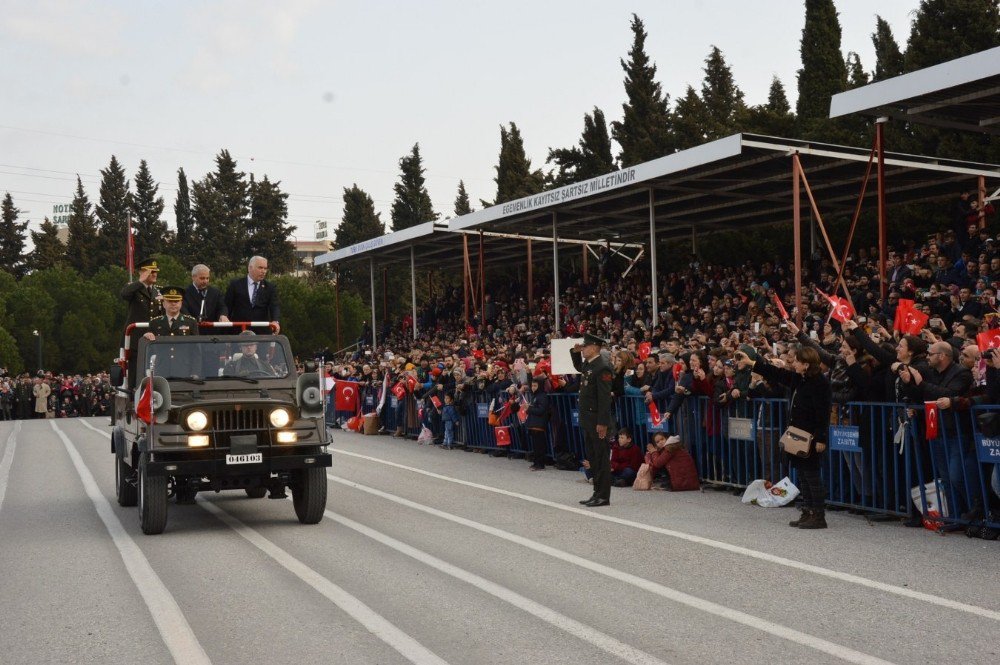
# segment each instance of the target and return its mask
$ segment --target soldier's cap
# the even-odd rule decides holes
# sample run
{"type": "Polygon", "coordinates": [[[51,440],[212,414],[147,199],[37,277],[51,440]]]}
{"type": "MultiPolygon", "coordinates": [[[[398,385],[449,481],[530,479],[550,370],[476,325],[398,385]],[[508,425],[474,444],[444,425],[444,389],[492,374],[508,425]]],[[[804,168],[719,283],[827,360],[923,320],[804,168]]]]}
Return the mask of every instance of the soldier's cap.
{"type": "Polygon", "coordinates": [[[142,270],[147,269],[158,273],[158,266],[157,262],[155,258],[147,258],[140,261],[137,265],[137,269],[142,270]]]}
{"type": "MultiPolygon", "coordinates": [[[[256,333],[250,330],[242,330],[244,331],[240,332],[238,336],[243,337],[251,337],[256,336],[256,333]]],[[[244,342],[247,343],[255,343],[251,341],[247,341],[249,342],[244,342]]],[[[327,364],[331,364],[333,363],[329,363],[327,364]]]]}
{"type": "Polygon", "coordinates": [[[183,300],[184,290],[182,287],[172,286],[168,286],[159,290],[164,300],[173,301],[179,301],[183,300]]]}
{"type": "Polygon", "coordinates": [[[583,345],[591,345],[604,346],[608,344],[607,340],[597,336],[589,333],[585,333],[583,337],[583,345]]]}

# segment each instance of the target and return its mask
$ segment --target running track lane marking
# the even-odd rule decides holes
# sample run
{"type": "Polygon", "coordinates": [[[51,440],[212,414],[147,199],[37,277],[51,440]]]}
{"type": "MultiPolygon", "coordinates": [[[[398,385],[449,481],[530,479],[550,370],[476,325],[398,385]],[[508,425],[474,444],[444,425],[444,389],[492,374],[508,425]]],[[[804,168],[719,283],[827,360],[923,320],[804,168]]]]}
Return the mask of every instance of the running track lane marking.
{"type": "Polygon", "coordinates": [[[582,640],[617,658],[638,665],[666,665],[663,661],[643,651],[619,641],[611,636],[538,603],[509,589],[449,563],[344,516],[328,510],[324,514],[331,519],[411,558],[477,588],[582,640]]]}
{"type": "Polygon", "coordinates": [[[512,533],[423,505],[394,495],[328,474],[329,479],[338,483],[499,538],[616,580],[624,582],[644,591],[651,592],[678,603],[767,633],[816,650],[846,661],[866,665],[888,665],[890,662],[776,623],[671,588],[657,583],[551,547],[512,533]]]}
{"type": "Polygon", "coordinates": [[[99,488],[92,474],[67,436],[52,420],[50,424],[63,443],[89,496],[121,555],[127,570],[147,606],[167,648],[178,665],[211,665],[210,660],[173,597],[123,526],[99,488]]]}
{"type": "Polygon", "coordinates": [[[967,613],[1000,622],[1000,612],[895,585],[881,582],[849,573],[841,572],[720,541],[585,510],[494,487],[454,478],[377,458],[336,449],[337,454],[354,457],[409,471],[449,482],[519,499],[594,519],[643,530],[718,549],[853,584],[967,613]]]}
{"type": "Polygon", "coordinates": [[[435,654],[366,605],[360,600],[312,569],[241,521],[207,499],[198,495],[197,500],[199,505],[231,528],[248,541],[337,606],[381,640],[393,648],[409,661],[418,665],[449,665],[446,661],[435,654]]]}
{"type": "Polygon", "coordinates": [[[6,442],[4,455],[0,464],[0,509],[2,509],[4,499],[8,483],[9,476],[12,465],[14,453],[16,448],[16,437],[21,425],[21,421],[17,420],[6,442]]]}

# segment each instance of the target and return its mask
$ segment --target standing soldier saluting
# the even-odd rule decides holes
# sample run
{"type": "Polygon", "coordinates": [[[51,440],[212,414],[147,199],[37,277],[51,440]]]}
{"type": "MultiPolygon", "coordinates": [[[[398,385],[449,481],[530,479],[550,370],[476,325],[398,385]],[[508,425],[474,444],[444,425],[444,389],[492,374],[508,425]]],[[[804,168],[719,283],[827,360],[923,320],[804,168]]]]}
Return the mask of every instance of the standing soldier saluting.
{"type": "Polygon", "coordinates": [[[130,283],[121,291],[121,296],[128,304],[126,326],[135,323],[148,322],[162,313],[162,298],[156,286],[158,274],[158,267],[155,259],[150,258],[139,262],[138,268],[139,272],[138,281],[130,283]]]}
{"type": "Polygon", "coordinates": [[[612,420],[613,403],[611,394],[612,390],[613,370],[601,356],[601,350],[606,341],[589,333],[584,335],[584,343],[574,346],[570,353],[574,366],[581,374],[579,393],[579,424],[584,436],[585,452],[590,465],[593,481],[593,496],[579,502],[588,507],[610,506],[610,450],[607,438],[608,428],[612,420]]]}

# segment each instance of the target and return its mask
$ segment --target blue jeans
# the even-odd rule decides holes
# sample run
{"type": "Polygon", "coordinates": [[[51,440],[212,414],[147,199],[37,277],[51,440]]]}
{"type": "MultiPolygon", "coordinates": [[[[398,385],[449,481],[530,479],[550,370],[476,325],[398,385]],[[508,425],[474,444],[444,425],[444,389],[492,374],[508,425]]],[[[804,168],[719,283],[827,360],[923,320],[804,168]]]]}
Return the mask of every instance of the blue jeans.
{"type": "Polygon", "coordinates": [[[444,434],[443,445],[450,447],[454,444],[454,433],[455,423],[451,421],[446,421],[444,424],[444,434]]]}
{"type": "Polygon", "coordinates": [[[618,472],[612,472],[612,476],[613,480],[622,480],[627,482],[630,484],[634,481],[637,474],[636,470],[630,467],[626,467],[618,472]]]}

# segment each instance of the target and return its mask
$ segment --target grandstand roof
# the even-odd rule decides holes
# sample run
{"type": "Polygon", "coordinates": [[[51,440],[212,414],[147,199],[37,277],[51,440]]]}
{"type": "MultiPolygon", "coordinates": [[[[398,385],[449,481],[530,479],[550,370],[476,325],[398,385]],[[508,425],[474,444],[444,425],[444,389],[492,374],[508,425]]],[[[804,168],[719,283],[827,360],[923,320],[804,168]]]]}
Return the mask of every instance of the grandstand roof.
{"type": "Polygon", "coordinates": [[[857,113],[874,117],[885,116],[911,122],[992,134],[1000,134],[1000,46],[920,70],[874,83],[835,95],[831,99],[830,118],[857,113]]]}
{"type": "MultiPolygon", "coordinates": [[[[462,233],[476,233],[469,241],[470,261],[478,262],[478,230],[497,234],[483,237],[488,264],[525,258],[525,237],[531,236],[551,242],[553,213],[557,214],[560,240],[648,244],[650,191],[653,195],[657,238],[689,237],[693,229],[700,233],[792,221],[791,168],[789,157],[797,152],[823,217],[852,214],[869,157],[869,149],[747,134],[738,134],[581,182],[500,204],[448,220],[447,227],[430,222],[325,254],[315,260],[317,265],[373,259],[378,264],[409,260],[412,246],[416,265],[455,269],[463,264],[462,233]]],[[[1000,180],[1000,166],[886,152],[886,199],[888,206],[949,198],[975,185],[978,176],[1000,180]]],[[[873,181],[866,192],[866,209],[874,209],[876,192],[873,181]]],[[[803,196],[800,204],[806,213],[809,201],[803,196]]],[[[548,251],[543,244],[536,251],[548,251]]]]}

